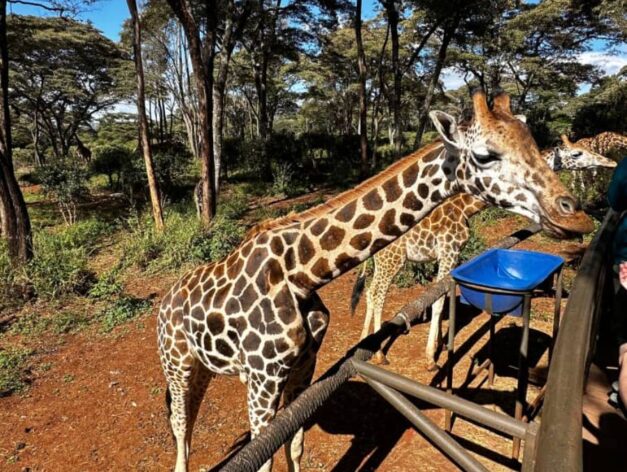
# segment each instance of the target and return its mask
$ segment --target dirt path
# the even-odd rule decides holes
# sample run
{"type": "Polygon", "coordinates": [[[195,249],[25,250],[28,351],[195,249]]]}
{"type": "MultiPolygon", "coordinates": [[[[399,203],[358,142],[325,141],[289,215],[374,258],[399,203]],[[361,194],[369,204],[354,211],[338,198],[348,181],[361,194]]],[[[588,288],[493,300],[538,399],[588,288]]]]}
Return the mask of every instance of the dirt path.
{"type": "MultiPolygon", "coordinates": [[[[110,471],[126,470],[167,471],[173,465],[175,450],[167,422],[164,401],[164,382],[156,350],[154,309],[152,314],[117,329],[110,336],[96,335],[87,331],[66,337],[65,342],[53,353],[39,357],[38,363],[48,366],[48,370],[41,370],[32,386],[23,394],[0,399],[0,469],[11,471],[110,471]]],[[[360,470],[403,471],[412,470],[443,471],[458,470],[361,381],[353,380],[346,385],[318,412],[307,429],[303,470],[346,471],[360,470]]],[[[236,441],[248,432],[244,386],[235,378],[220,377],[210,385],[195,429],[190,471],[208,470],[223,459],[236,441]]],[[[358,339],[362,324],[363,302],[354,318],[350,317],[348,303],[355,276],[354,271],[341,277],[321,290],[321,295],[332,314],[331,324],[320,355],[316,376],[323,372],[358,339]]],[[[497,347],[497,383],[494,392],[481,387],[473,398],[493,408],[511,412],[513,407],[513,374],[509,366],[516,364],[511,349],[519,336],[509,326],[516,318],[507,318],[498,324],[497,347]]],[[[399,338],[389,354],[392,370],[427,383],[437,383],[440,374],[427,371],[423,353],[429,324],[425,323],[415,327],[409,335],[399,338]]],[[[460,420],[455,423],[454,434],[491,470],[506,470],[511,441],[460,420]]],[[[462,317],[456,342],[460,347],[470,338],[468,354],[483,352],[486,336],[480,337],[486,316],[462,317]]],[[[542,365],[551,320],[539,315],[532,323],[531,361],[542,365]]],[[[174,279],[138,279],[129,288],[139,296],[156,293],[159,300],[174,279]]],[[[420,293],[421,287],[398,289],[393,286],[385,309],[388,316],[420,293]]],[[[553,251],[561,247],[538,236],[524,246],[553,251]]],[[[425,413],[440,425],[443,420],[442,410],[425,406],[425,413]]],[[[550,300],[536,299],[533,306],[535,313],[549,311],[550,300]]],[[[458,383],[471,363],[467,355],[456,369],[458,383]]],[[[277,457],[275,470],[286,470],[282,451],[277,457]]],[[[506,226],[498,231],[507,234],[512,230],[506,226]]],[[[536,388],[531,386],[529,398],[533,398],[536,388]]]]}

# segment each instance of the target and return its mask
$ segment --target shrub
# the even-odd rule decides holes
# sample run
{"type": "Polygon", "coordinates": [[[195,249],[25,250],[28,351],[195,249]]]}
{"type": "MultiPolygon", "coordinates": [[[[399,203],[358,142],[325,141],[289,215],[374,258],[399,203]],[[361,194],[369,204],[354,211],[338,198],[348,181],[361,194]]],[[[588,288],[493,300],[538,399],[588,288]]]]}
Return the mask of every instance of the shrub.
{"type": "MultiPolygon", "coordinates": [[[[53,299],[69,293],[84,293],[91,280],[92,276],[87,267],[88,255],[88,242],[93,242],[90,238],[86,237],[80,228],[94,228],[90,223],[83,227],[75,228],[71,226],[66,230],[55,233],[51,233],[44,231],[35,234],[34,243],[34,257],[27,267],[28,277],[37,295],[41,297],[53,299]]],[[[89,230],[87,234],[94,235],[89,230]]]]}
{"type": "Polygon", "coordinates": [[[245,228],[238,221],[218,215],[214,221],[210,231],[210,240],[209,247],[211,260],[216,261],[222,259],[227,255],[239,244],[245,233],[245,228]]]}
{"type": "Polygon", "coordinates": [[[49,325],[49,318],[43,317],[36,313],[28,313],[21,316],[17,317],[16,321],[11,325],[9,332],[16,334],[29,336],[30,335],[38,335],[46,331],[49,325]]]}
{"type": "Polygon", "coordinates": [[[0,240],[0,307],[10,300],[15,287],[16,279],[16,273],[9,257],[8,249],[5,240],[0,240]]]}
{"type": "Polygon", "coordinates": [[[458,264],[460,264],[471,259],[487,249],[487,247],[483,239],[477,232],[472,225],[470,228],[470,235],[468,240],[461,252],[458,264]]]}
{"type": "Polygon", "coordinates": [[[132,161],[136,158],[133,152],[125,146],[118,144],[108,144],[103,146],[99,146],[94,149],[94,158],[90,166],[92,172],[106,175],[108,179],[109,188],[114,188],[115,185],[120,185],[122,175],[124,171],[132,167],[132,161]],[[117,176],[117,182],[114,181],[114,176],[117,176]]]}
{"type": "Polygon", "coordinates": [[[87,181],[87,173],[85,169],[79,165],[66,159],[56,161],[41,167],[38,171],[44,192],[48,195],[56,199],[61,213],[64,220],[67,225],[73,224],[77,218],[77,203],[89,193],[84,183],[87,181]]]}
{"type": "Polygon", "coordinates": [[[245,227],[239,220],[248,207],[245,195],[236,194],[220,203],[217,214],[209,228],[205,230],[198,219],[195,211],[188,207],[171,208],[165,215],[166,231],[160,234],[155,231],[154,224],[149,214],[129,219],[130,234],[125,244],[123,265],[136,265],[143,270],[155,271],[176,269],[186,264],[197,264],[220,259],[229,252],[238,244],[245,233],[245,227]]]}
{"type": "Polygon", "coordinates": [[[122,292],[122,284],[118,279],[119,268],[115,267],[101,275],[91,288],[88,295],[93,298],[103,298],[118,295],[122,292]]]}
{"type": "Polygon", "coordinates": [[[103,332],[107,333],[113,330],[113,328],[132,319],[148,310],[151,305],[150,301],[128,296],[122,296],[116,300],[113,304],[101,311],[98,317],[101,322],[101,328],[103,332]]]}
{"type": "Polygon", "coordinates": [[[21,348],[10,348],[5,350],[0,351],[0,397],[8,395],[21,390],[25,387],[25,383],[27,379],[26,362],[32,351],[21,348]]]}
{"type": "Polygon", "coordinates": [[[431,262],[417,263],[408,261],[402,269],[396,275],[393,283],[400,288],[407,288],[417,284],[424,285],[429,283],[434,280],[437,273],[437,264],[435,261],[431,262]]]}

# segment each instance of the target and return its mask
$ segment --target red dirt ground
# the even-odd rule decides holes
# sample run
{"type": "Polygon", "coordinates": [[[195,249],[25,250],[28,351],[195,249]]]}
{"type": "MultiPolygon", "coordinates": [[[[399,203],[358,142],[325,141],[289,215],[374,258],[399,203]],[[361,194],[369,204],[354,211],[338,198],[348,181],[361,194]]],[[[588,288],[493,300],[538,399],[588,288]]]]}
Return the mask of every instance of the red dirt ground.
{"type": "MultiPolygon", "coordinates": [[[[105,336],[88,329],[75,335],[68,335],[55,351],[37,357],[37,364],[49,366],[49,370],[37,369],[34,382],[25,393],[0,399],[0,469],[10,471],[115,471],[119,470],[166,471],[173,465],[175,450],[167,422],[164,401],[165,384],[157,356],[154,309],[152,313],[105,336]]],[[[386,471],[450,471],[458,469],[361,381],[354,379],[338,392],[315,416],[307,431],[303,469],[331,471],[375,470],[386,471]]],[[[210,384],[194,433],[190,471],[209,470],[221,461],[248,430],[244,387],[237,378],[219,377],[210,384]]],[[[323,372],[357,341],[362,325],[363,302],[355,318],[350,317],[348,303],[355,276],[354,271],[341,277],[321,290],[321,295],[332,314],[331,324],[320,354],[316,377],[323,372]]],[[[488,407],[512,413],[515,377],[508,366],[517,364],[511,348],[517,344],[518,334],[509,326],[517,319],[507,317],[497,326],[497,382],[493,392],[482,386],[472,398],[488,407]]],[[[453,434],[491,470],[508,470],[511,440],[457,419],[453,434]]],[[[427,371],[423,353],[428,329],[428,323],[421,323],[408,335],[398,339],[389,354],[391,370],[427,383],[438,383],[439,374],[427,371]]],[[[546,364],[546,332],[550,332],[551,300],[536,299],[533,306],[534,313],[543,314],[532,320],[531,361],[541,366],[546,364]]],[[[456,346],[469,345],[469,355],[482,349],[487,337],[482,329],[486,316],[461,316],[456,346]]],[[[157,293],[157,302],[175,278],[134,278],[127,288],[130,293],[140,296],[157,293]]],[[[403,290],[393,287],[385,310],[388,316],[420,293],[421,286],[403,290]]],[[[561,245],[537,236],[522,245],[555,252],[561,245]]],[[[456,368],[456,384],[460,383],[470,364],[468,354],[456,368]]],[[[426,406],[425,413],[440,425],[444,419],[442,410],[426,406]]],[[[494,238],[511,233],[513,220],[498,225],[494,238]]],[[[282,452],[276,455],[275,470],[286,470],[282,452]]],[[[528,399],[539,390],[531,385],[528,399]]]]}

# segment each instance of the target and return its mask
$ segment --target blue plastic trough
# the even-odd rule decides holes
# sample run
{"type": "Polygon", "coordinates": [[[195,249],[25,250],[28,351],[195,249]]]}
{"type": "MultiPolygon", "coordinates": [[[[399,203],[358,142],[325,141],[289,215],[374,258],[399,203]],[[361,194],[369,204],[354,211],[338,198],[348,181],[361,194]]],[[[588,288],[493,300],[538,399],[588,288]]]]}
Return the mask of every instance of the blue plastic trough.
{"type": "Polygon", "coordinates": [[[520,250],[491,249],[453,270],[450,274],[460,286],[462,303],[469,304],[483,311],[487,310],[485,293],[492,293],[492,314],[507,314],[518,316],[522,315],[522,308],[523,294],[530,292],[547,280],[551,275],[563,265],[564,261],[561,257],[544,253],[520,250]],[[511,292],[507,294],[498,292],[511,292]]]}

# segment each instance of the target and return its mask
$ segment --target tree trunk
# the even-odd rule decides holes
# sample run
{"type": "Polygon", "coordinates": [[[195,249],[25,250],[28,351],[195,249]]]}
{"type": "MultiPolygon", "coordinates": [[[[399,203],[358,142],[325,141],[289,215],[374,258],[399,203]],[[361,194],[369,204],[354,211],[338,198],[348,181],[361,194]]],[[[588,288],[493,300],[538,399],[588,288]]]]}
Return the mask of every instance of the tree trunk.
{"type": "Polygon", "coordinates": [[[360,151],[361,163],[360,169],[362,178],[366,176],[368,172],[368,159],[367,118],[367,92],[366,88],[367,72],[366,59],[362,39],[362,20],[361,16],[362,12],[362,0],[356,0],[355,20],[354,24],[356,43],[358,55],[359,85],[360,83],[359,104],[360,102],[359,115],[360,151]]]}
{"type": "Polygon", "coordinates": [[[0,0],[0,91],[2,95],[0,102],[0,199],[3,219],[2,223],[4,236],[7,240],[10,258],[14,264],[27,263],[33,256],[31,225],[25,202],[14,173],[12,157],[12,145],[11,124],[8,95],[9,85],[9,69],[6,21],[7,0],[0,0]]]}
{"type": "Polygon", "coordinates": [[[202,189],[201,217],[203,224],[208,225],[216,213],[216,198],[214,174],[212,121],[213,115],[213,99],[212,95],[213,81],[213,59],[215,40],[215,2],[211,0],[206,0],[207,28],[202,42],[198,25],[193,15],[193,11],[189,0],[167,0],[169,4],[183,27],[189,47],[195,86],[197,90],[199,123],[202,189]]]}
{"type": "Polygon", "coordinates": [[[438,81],[446,59],[447,51],[448,47],[459,22],[459,18],[457,16],[452,23],[445,29],[441,45],[438,52],[438,56],[434,70],[429,83],[423,105],[420,112],[414,144],[415,149],[420,147],[425,128],[428,120],[428,115],[438,81]]]}
{"type": "Polygon", "coordinates": [[[385,8],[391,35],[392,55],[393,83],[392,105],[393,123],[393,141],[395,153],[400,154],[402,140],[401,117],[401,100],[402,96],[401,81],[402,80],[399,53],[400,48],[398,28],[399,20],[399,7],[398,0],[386,0],[383,2],[385,8]]]}
{"type": "Polygon", "coordinates": [[[162,232],[164,227],[163,214],[159,188],[155,173],[151,150],[148,123],[145,107],[145,90],[143,66],[141,51],[141,25],[137,9],[136,0],[127,0],[127,2],[131,16],[134,31],[133,42],[133,50],[137,81],[137,104],[139,123],[140,145],[144,159],[148,181],[153,215],[157,232],[162,232]]]}

